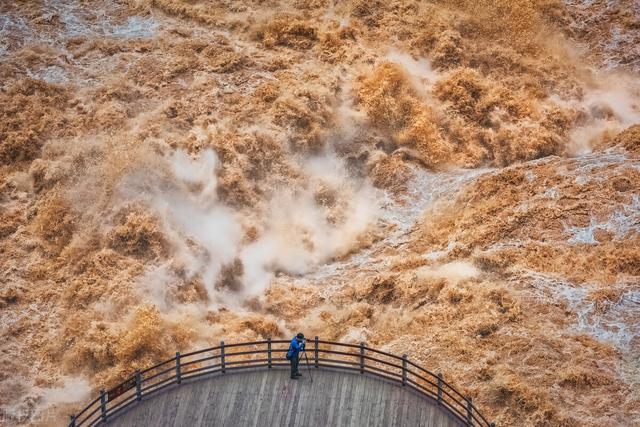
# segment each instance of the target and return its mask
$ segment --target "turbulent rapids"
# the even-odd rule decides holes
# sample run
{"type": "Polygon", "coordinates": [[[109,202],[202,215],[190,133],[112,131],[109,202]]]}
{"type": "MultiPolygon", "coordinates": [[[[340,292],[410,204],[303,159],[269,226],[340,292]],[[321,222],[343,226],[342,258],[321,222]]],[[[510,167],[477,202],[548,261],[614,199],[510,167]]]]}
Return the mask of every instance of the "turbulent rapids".
{"type": "Polygon", "coordinates": [[[640,424],[640,11],[636,1],[520,0],[340,1],[320,0],[217,1],[207,0],[29,0],[0,3],[0,364],[0,425],[49,425],[63,422],[101,388],[114,386],[135,371],[187,350],[233,341],[289,337],[299,330],[334,341],[361,342],[396,354],[411,353],[416,362],[451,379],[491,419],[504,426],[627,426],[640,424]]]}

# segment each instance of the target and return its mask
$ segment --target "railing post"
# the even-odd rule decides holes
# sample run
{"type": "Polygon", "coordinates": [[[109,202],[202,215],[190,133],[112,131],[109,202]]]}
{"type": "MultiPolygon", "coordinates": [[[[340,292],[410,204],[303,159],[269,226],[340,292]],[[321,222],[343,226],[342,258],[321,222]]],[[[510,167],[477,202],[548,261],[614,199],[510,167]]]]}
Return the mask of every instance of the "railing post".
{"type": "Polygon", "coordinates": [[[272,367],[272,347],[271,338],[270,336],[267,340],[268,354],[268,368],[271,369],[272,367]]]}
{"type": "Polygon", "coordinates": [[[176,352],[176,375],[177,383],[180,384],[181,384],[181,365],[180,352],[176,352]]]}
{"type": "Polygon", "coordinates": [[[107,400],[107,395],[104,389],[101,389],[100,392],[101,412],[101,416],[103,421],[106,422],[107,418],[107,410],[106,406],[107,400]]]}
{"type": "Polygon", "coordinates": [[[443,381],[443,377],[441,373],[438,373],[437,375],[438,379],[437,384],[438,384],[437,397],[437,401],[438,405],[440,405],[442,401],[442,391],[443,381]]]}
{"type": "Polygon", "coordinates": [[[407,354],[403,354],[402,359],[402,384],[404,387],[407,383],[407,354]]]}
{"type": "Polygon", "coordinates": [[[366,343],[362,342],[360,344],[360,373],[362,374],[364,373],[365,363],[365,356],[364,358],[365,352],[365,344],[366,343]]]}
{"type": "Polygon", "coordinates": [[[136,399],[137,401],[141,401],[142,396],[141,383],[141,374],[139,369],[138,371],[137,369],[135,378],[136,386],[136,399]]]}
{"type": "Polygon", "coordinates": [[[318,366],[319,354],[319,341],[318,336],[315,336],[314,343],[314,367],[316,368],[320,367],[318,366]]]}
{"type": "Polygon", "coordinates": [[[75,421],[76,421],[75,415],[71,414],[73,415],[70,415],[70,422],[69,427],[76,427],[75,421]]]}
{"type": "Polygon", "coordinates": [[[224,345],[224,341],[221,341],[220,346],[220,352],[221,364],[221,372],[224,373],[225,373],[225,358],[224,345]]]}
{"type": "Polygon", "coordinates": [[[472,399],[473,398],[469,397],[467,399],[467,421],[468,425],[472,426],[472,412],[473,410],[472,399]]]}

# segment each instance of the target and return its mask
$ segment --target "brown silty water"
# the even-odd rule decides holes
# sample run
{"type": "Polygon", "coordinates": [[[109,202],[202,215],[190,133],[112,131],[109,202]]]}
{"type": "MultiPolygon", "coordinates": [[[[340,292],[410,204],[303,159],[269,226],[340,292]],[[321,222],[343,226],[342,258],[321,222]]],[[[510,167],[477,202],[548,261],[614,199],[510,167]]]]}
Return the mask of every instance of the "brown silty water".
{"type": "Polygon", "coordinates": [[[62,423],[102,388],[113,386],[133,372],[183,351],[232,341],[288,337],[299,330],[331,340],[358,342],[410,357],[432,371],[440,371],[500,425],[632,425],[640,423],[638,372],[640,348],[640,137],[638,7],[633,1],[350,1],[184,2],[175,0],[5,2],[0,7],[0,325],[1,338],[0,419],[7,425],[62,423]]]}

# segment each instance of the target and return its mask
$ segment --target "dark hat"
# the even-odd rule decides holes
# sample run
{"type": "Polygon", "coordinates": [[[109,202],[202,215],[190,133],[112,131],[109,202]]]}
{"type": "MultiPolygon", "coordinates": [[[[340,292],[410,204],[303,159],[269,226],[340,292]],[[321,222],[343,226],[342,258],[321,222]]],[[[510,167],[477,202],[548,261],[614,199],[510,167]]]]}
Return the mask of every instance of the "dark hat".
{"type": "Polygon", "coordinates": [[[301,333],[299,333],[295,336],[299,339],[304,339],[304,334],[300,332],[301,333]]]}

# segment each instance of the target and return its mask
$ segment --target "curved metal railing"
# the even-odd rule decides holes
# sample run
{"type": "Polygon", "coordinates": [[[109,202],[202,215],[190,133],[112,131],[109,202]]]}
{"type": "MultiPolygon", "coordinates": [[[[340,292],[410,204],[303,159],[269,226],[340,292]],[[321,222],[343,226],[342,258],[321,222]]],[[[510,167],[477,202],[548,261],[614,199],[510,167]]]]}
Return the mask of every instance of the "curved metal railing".
{"type": "MultiPolygon", "coordinates": [[[[70,427],[99,424],[120,413],[149,395],[186,380],[216,373],[224,374],[236,370],[290,366],[284,355],[288,349],[289,340],[269,340],[263,341],[229,344],[222,342],[218,346],[182,354],[176,353],[175,357],[136,373],[109,391],[101,390],[100,395],[76,415],[71,416],[70,427]]],[[[464,396],[443,379],[442,375],[433,373],[410,361],[405,353],[402,357],[368,347],[363,342],[358,345],[320,340],[316,337],[309,343],[314,345],[306,350],[313,368],[334,368],[371,374],[400,384],[432,399],[452,415],[467,425],[494,427],[474,406],[471,398],[464,396]]]]}

